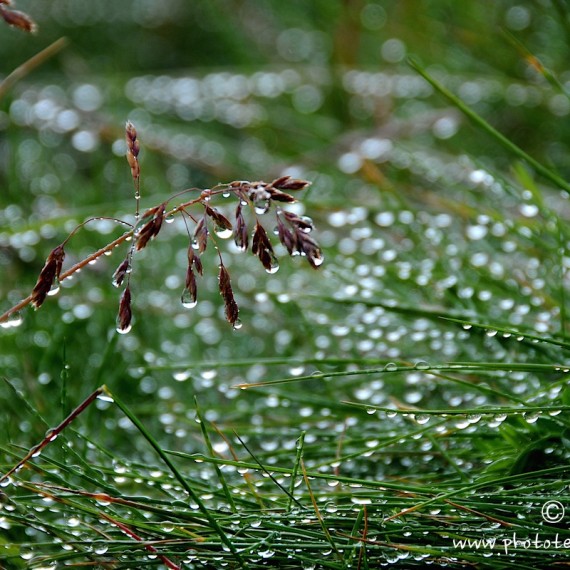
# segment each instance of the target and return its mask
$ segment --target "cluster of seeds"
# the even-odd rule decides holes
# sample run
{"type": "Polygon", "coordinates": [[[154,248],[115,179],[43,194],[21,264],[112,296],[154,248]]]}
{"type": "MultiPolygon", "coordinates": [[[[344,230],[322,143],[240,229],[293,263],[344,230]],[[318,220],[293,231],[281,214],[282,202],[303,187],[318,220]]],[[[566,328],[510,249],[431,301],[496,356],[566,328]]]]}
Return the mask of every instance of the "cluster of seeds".
{"type": "MultiPolygon", "coordinates": [[[[121,220],[111,219],[130,228],[120,237],[63,274],[61,274],[66,244],[79,229],[92,220],[102,218],[90,218],[75,228],[49,255],[31,295],[17,306],[29,304],[38,309],[49,295],[59,289],[59,280],[67,277],[123,242],[132,239],[126,256],[113,273],[112,284],[117,287],[125,287],[120,299],[117,321],[117,332],[126,333],[131,329],[132,319],[130,279],[134,255],[145,248],[160,232],[165,219],[178,214],[183,215],[187,228],[194,224],[193,232],[188,229],[189,240],[185,285],[181,298],[183,306],[190,308],[196,306],[198,295],[197,276],[203,276],[202,256],[211,241],[219,259],[218,287],[225,306],[226,320],[235,328],[240,328],[239,309],[234,296],[230,276],[214,237],[227,238],[232,237],[238,249],[255,255],[268,273],[275,273],[279,266],[269,235],[259,217],[273,210],[275,217],[275,234],[290,255],[304,256],[315,270],[323,263],[324,257],[316,240],[310,235],[314,227],[312,220],[273,204],[290,204],[298,201],[289,193],[307,188],[310,182],[283,175],[269,183],[263,182],[236,181],[200,191],[200,195],[171,209],[167,208],[171,198],[139,214],[140,188],[140,165],[138,159],[140,148],[136,129],[132,123],[127,122],[126,129],[127,158],[134,184],[136,204],[135,226],[121,220]],[[211,200],[220,195],[237,198],[233,222],[213,205],[211,200]],[[203,212],[198,216],[190,211],[190,207],[201,208],[203,212]],[[253,225],[248,225],[247,217],[253,217],[253,225]]],[[[10,310],[0,318],[10,315],[10,310]]],[[[176,195],[195,190],[190,189],[176,195]]]]}

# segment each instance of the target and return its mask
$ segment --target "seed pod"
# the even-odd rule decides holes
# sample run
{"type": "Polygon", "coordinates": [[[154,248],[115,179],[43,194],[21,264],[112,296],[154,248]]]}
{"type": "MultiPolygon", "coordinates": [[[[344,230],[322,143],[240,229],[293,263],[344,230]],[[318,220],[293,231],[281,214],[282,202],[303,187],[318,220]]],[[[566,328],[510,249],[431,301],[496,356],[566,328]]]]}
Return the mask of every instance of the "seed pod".
{"type": "Polygon", "coordinates": [[[194,249],[198,250],[199,253],[202,253],[207,249],[208,231],[206,220],[206,216],[203,216],[198,222],[194,231],[194,236],[193,243],[194,249]]]}
{"type": "Polygon", "coordinates": [[[36,309],[40,307],[54,284],[59,278],[61,272],[63,261],[65,257],[65,253],[62,245],[59,245],[50,253],[36,283],[31,295],[31,303],[36,309]]]}
{"type": "Polygon", "coordinates": [[[280,202],[289,203],[294,203],[298,201],[291,195],[271,187],[268,187],[268,191],[270,194],[272,200],[280,202]]]}
{"type": "Polygon", "coordinates": [[[9,25],[29,33],[35,33],[37,30],[37,25],[28,15],[20,11],[5,8],[2,4],[6,5],[9,2],[2,2],[0,5],[0,17],[9,25]]]}
{"type": "Polygon", "coordinates": [[[146,211],[142,217],[143,221],[148,218],[151,218],[136,232],[137,238],[136,247],[137,251],[143,249],[149,241],[158,235],[162,225],[165,215],[165,210],[166,204],[163,203],[146,211]]]}
{"type": "Polygon", "coordinates": [[[130,288],[131,287],[127,286],[124,291],[121,297],[120,301],[118,314],[117,319],[117,331],[122,334],[125,334],[129,332],[131,328],[132,313],[131,306],[131,295],[130,288]]]}
{"type": "Polygon", "coordinates": [[[120,287],[123,282],[125,277],[129,271],[130,267],[129,258],[127,257],[117,268],[113,274],[112,280],[112,284],[116,287],[120,287]]]}
{"type": "Polygon", "coordinates": [[[258,257],[268,273],[275,273],[279,268],[279,264],[274,254],[273,249],[268,237],[265,229],[258,222],[255,227],[252,243],[252,253],[258,257]]]}
{"type": "Polygon", "coordinates": [[[212,219],[218,231],[231,230],[233,229],[231,222],[222,214],[217,210],[205,204],[205,210],[206,214],[212,219]]]}
{"type": "Polygon", "coordinates": [[[126,121],[125,138],[127,146],[127,151],[126,155],[128,163],[131,169],[131,173],[137,190],[138,190],[140,179],[140,167],[138,157],[140,150],[139,142],[138,142],[136,129],[130,121],[126,121]]]}
{"type": "Polygon", "coordinates": [[[270,186],[277,189],[282,190],[294,191],[301,190],[309,186],[310,182],[303,180],[291,178],[290,176],[283,176],[271,182],[270,186]]]}
{"type": "Polygon", "coordinates": [[[277,231],[280,242],[285,246],[287,250],[290,255],[298,254],[296,241],[294,233],[288,228],[286,226],[279,216],[277,217],[277,231]]]}
{"type": "Polygon", "coordinates": [[[195,253],[191,245],[190,245],[188,249],[188,261],[189,267],[193,267],[197,271],[199,275],[203,275],[203,268],[201,258],[197,255],[195,253]]]}
{"type": "Polygon", "coordinates": [[[225,305],[225,312],[226,320],[233,325],[237,324],[239,313],[239,309],[234,297],[229,274],[224,265],[220,265],[219,280],[219,289],[225,305]]]}
{"type": "Polygon", "coordinates": [[[237,247],[243,251],[245,251],[248,249],[249,241],[248,231],[247,227],[242,211],[242,206],[239,202],[236,211],[236,226],[234,238],[235,243],[237,247]]]}

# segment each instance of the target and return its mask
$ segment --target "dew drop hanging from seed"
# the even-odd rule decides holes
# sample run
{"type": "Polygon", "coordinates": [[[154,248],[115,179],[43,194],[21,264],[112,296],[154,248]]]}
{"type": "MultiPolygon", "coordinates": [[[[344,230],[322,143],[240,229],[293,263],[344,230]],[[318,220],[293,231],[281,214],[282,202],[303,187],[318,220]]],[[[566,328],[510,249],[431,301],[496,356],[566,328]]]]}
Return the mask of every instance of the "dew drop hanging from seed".
{"type": "Polygon", "coordinates": [[[0,322],[0,327],[4,329],[13,328],[20,326],[23,322],[23,318],[20,312],[16,311],[9,316],[7,320],[0,322]]]}
{"type": "Polygon", "coordinates": [[[223,239],[227,239],[229,238],[233,235],[233,231],[231,228],[227,228],[222,226],[217,226],[214,228],[214,232],[219,238],[223,239]]]}
{"type": "Polygon", "coordinates": [[[182,305],[186,308],[190,309],[195,307],[197,304],[197,299],[195,295],[187,288],[185,288],[182,294],[181,299],[182,305]]]}

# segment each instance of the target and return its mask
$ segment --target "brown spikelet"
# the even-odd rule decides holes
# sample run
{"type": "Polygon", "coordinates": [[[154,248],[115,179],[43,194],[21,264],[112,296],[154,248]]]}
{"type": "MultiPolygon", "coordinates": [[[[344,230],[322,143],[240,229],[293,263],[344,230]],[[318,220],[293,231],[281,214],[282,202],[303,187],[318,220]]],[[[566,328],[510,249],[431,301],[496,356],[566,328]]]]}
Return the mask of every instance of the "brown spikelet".
{"type": "Polygon", "coordinates": [[[239,309],[234,297],[229,274],[224,265],[220,265],[219,280],[219,289],[225,305],[225,315],[228,322],[235,326],[238,320],[239,313],[239,309]]]}
{"type": "Polygon", "coordinates": [[[303,180],[298,179],[294,179],[289,176],[283,176],[271,182],[270,186],[277,189],[281,190],[294,191],[301,190],[309,186],[310,182],[303,180]]]}
{"type": "Polygon", "coordinates": [[[192,246],[189,246],[188,251],[188,262],[189,266],[195,269],[199,275],[203,275],[203,269],[202,262],[199,256],[195,254],[194,250],[193,250],[192,246]]]}
{"type": "Polygon", "coordinates": [[[298,200],[291,195],[271,187],[268,187],[267,190],[270,195],[270,199],[275,201],[287,203],[294,203],[298,200]]]}
{"type": "Polygon", "coordinates": [[[158,235],[162,225],[165,215],[166,204],[163,203],[155,207],[151,208],[144,213],[142,217],[143,222],[148,219],[136,233],[137,235],[136,250],[141,250],[146,246],[149,241],[158,235]]]}
{"type": "Polygon", "coordinates": [[[29,33],[35,33],[37,30],[37,25],[28,15],[20,11],[5,8],[4,5],[8,5],[8,2],[2,2],[0,5],[0,17],[9,25],[29,33]]]}
{"type": "Polygon", "coordinates": [[[194,233],[194,242],[199,253],[203,253],[207,248],[208,234],[209,234],[206,221],[206,216],[203,216],[198,222],[195,228],[194,233]]]}
{"type": "Polygon", "coordinates": [[[121,296],[119,305],[119,309],[117,319],[117,331],[123,334],[128,332],[131,327],[132,314],[131,305],[131,293],[130,288],[128,285],[121,296]]]}
{"type": "Polygon", "coordinates": [[[195,306],[197,302],[197,286],[196,277],[194,270],[201,275],[203,274],[202,264],[199,256],[195,254],[192,246],[189,246],[188,251],[188,265],[186,274],[185,287],[182,294],[181,299],[183,305],[188,308],[191,308],[195,306]]]}
{"type": "Polygon", "coordinates": [[[324,258],[321,249],[313,238],[308,234],[304,232],[296,232],[298,249],[302,255],[306,256],[307,260],[314,269],[316,269],[322,265],[324,258]]]}
{"type": "Polygon", "coordinates": [[[293,227],[302,231],[309,232],[314,229],[313,221],[309,218],[305,216],[299,216],[292,212],[283,211],[279,213],[281,213],[293,227]]]}
{"type": "Polygon", "coordinates": [[[278,268],[278,263],[273,251],[273,249],[265,229],[258,222],[256,224],[252,241],[252,253],[258,257],[263,265],[267,272],[274,273],[278,268]]]}
{"type": "Polygon", "coordinates": [[[313,222],[310,218],[303,216],[299,216],[292,212],[280,211],[277,215],[277,228],[280,241],[291,255],[295,255],[299,254],[306,257],[311,266],[316,269],[323,263],[324,259],[321,248],[310,234],[314,227],[313,222]],[[282,221],[281,216],[285,219],[289,227],[282,221]]]}
{"type": "Polygon", "coordinates": [[[285,224],[280,217],[277,217],[277,230],[279,239],[281,243],[285,246],[287,250],[290,255],[298,254],[296,240],[295,235],[285,224]]]}
{"type": "Polygon", "coordinates": [[[242,211],[242,206],[239,202],[236,211],[236,225],[234,239],[236,246],[243,251],[248,250],[249,240],[248,231],[247,227],[242,211]]]}
{"type": "Polygon", "coordinates": [[[206,215],[210,217],[213,221],[216,227],[221,230],[232,230],[233,227],[230,221],[222,214],[216,209],[204,204],[205,208],[206,215]]]}
{"type": "Polygon", "coordinates": [[[62,245],[58,245],[49,255],[36,283],[31,295],[31,303],[36,309],[41,306],[54,283],[59,277],[62,267],[63,261],[65,257],[65,253],[62,245]]]}
{"type": "Polygon", "coordinates": [[[125,138],[127,146],[127,151],[126,156],[136,188],[138,189],[140,178],[140,167],[138,157],[140,150],[139,141],[138,143],[136,127],[129,121],[127,121],[125,131],[125,138]]]}
{"type": "Polygon", "coordinates": [[[197,298],[197,285],[196,278],[191,265],[189,265],[187,269],[185,284],[185,288],[182,294],[182,302],[185,306],[192,307],[196,304],[197,298]]]}
{"type": "Polygon", "coordinates": [[[113,272],[112,282],[115,287],[119,287],[123,284],[124,279],[128,272],[130,266],[130,262],[128,256],[116,269],[114,273],[113,272]]]}

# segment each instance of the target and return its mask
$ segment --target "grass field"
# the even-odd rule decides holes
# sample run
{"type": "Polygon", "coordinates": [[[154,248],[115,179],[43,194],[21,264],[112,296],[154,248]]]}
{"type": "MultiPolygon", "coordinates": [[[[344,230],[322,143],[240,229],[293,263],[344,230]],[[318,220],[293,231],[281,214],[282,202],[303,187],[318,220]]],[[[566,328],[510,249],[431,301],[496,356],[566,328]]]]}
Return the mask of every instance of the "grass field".
{"type": "Polygon", "coordinates": [[[368,569],[391,566],[502,569],[563,568],[570,564],[568,292],[570,259],[570,122],[570,23],[566,2],[334,1],[98,2],[51,1],[40,15],[36,3],[20,1],[15,5],[39,23],[34,36],[2,24],[0,39],[6,54],[0,65],[0,308],[0,513],[0,568],[237,568],[368,569]],[[38,303],[37,276],[49,290],[44,264],[63,242],[65,251],[60,287],[38,303]],[[235,244],[237,204],[241,203],[249,248],[235,244]],[[296,242],[288,256],[282,211],[289,211],[296,242]],[[114,271],[126,258],[130,265],[119,288],[112,285],[114,271]],[[294,205],[279,201],[279,187],[299,200],[294,205]],[[285,175],[311,184],[286,189],[285,175]],[[265,190],[273,192],[269,211],[264,211],[265,190]],[[137,132],[125,140],[127,119],[137,132]],[[140,203],[134,198],[140,168],[140,203]]]}

